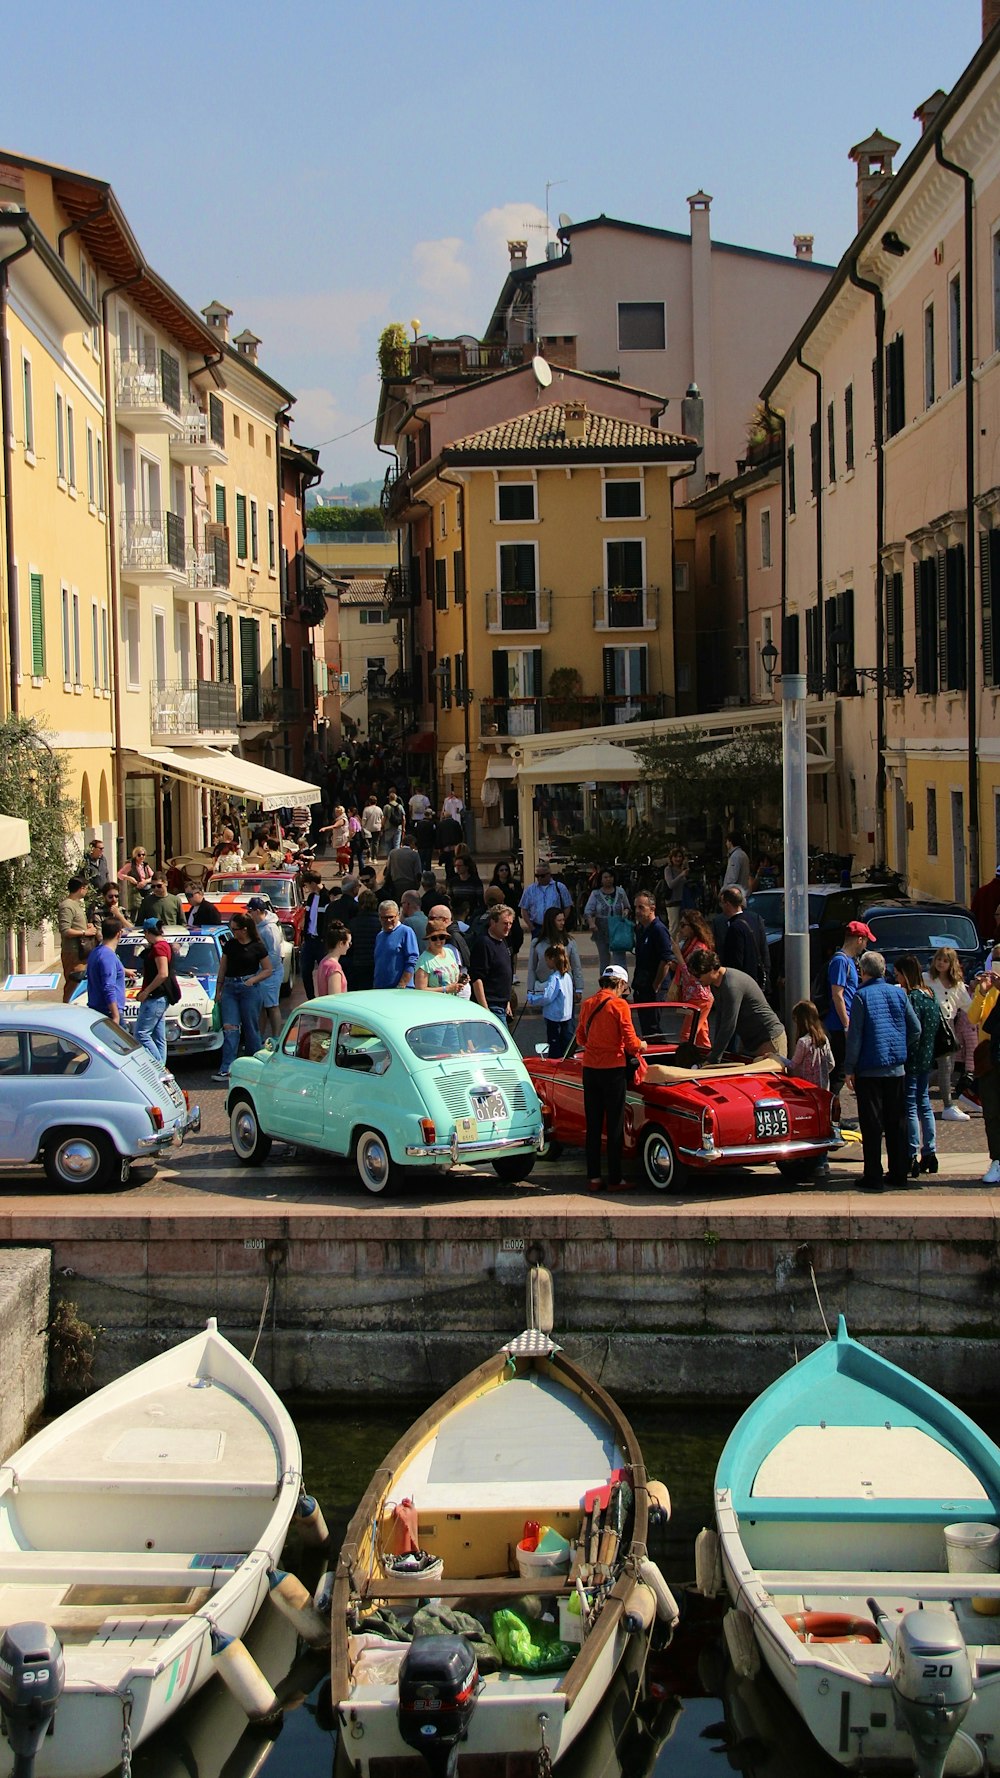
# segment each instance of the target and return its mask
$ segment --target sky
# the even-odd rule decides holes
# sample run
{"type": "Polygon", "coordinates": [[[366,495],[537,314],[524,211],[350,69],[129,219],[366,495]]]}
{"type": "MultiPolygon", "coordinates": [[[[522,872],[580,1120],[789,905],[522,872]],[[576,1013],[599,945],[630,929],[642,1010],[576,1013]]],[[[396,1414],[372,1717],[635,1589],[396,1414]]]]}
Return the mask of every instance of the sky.
{"type": "Polygon", "coordinates": [[[261,366],[296,394],[294,437],[320,446],[326,482],[362,480],[385,471],[371,434],[378,399],[377,340],[387,322],[419,320],[424,333],[482,333],[506,275],[508,237],[529,239],[529,259],[544,257],[546,182],[552,225],[563,211],[578,222],[600,214],[687,232],[689,194],[709,192],[713,238],[790,255],[795,233],[813,233],[816,259],[835,264],[856,231],[855,169],[846,152],[877,128],[902,143],[898,166],[920,133],[912,111],[939,86],[949,91],[981,41],[980,0],[700,0],[540,0],[497,7],[430,0],[418,11],[387,0],[302,0],[294,7],[253,0],[138,5],[109,0],[88,10],[56,0],[38,0],[6,10],[0,148],[79,168],[111,183],[149,263],[197,310],[216,297],[234,309],[233,331],[249,326],[262,339],[261,366]]]}

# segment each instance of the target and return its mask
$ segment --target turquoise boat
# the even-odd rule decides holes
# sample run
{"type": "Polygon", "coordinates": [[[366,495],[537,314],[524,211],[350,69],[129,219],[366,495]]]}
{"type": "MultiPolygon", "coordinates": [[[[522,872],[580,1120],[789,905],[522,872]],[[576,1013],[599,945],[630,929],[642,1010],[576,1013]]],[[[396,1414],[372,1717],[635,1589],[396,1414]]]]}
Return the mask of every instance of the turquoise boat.
{"type": "Polygon", "coordinates": [[[760,1656],[824,1750],[848,1770],[916,1772],[920,1778],[946,1778],[1000,1771],[1000,1450],[965,1414],[917,1379],[851,1338],[841,1316],[836,1335],[769,1387],[742,1416],[724,1448],[716,1475],[715,1506],[722,1570],[735,1611],[726,1623],[729,1649],[748,1671],[760,1656]]]}

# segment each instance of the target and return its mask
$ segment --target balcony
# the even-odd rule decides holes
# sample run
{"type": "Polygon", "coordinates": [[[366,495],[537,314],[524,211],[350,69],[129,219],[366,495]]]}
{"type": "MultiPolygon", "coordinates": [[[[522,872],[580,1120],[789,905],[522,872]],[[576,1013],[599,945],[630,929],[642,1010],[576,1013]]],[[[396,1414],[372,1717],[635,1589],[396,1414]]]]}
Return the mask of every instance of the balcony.
{"type": "Polygon", "coordinates": [[[260,729],[288,724],[302,719],[305,713],[302,695],[295,687],[277,687],[246,683],[241,686],[238,722],[241,727],[254,727],[260,729]]]}
{"type": "Polygon", "coordinates": [[[182,410],[180,362],[174,355],[162,350],[158,352],[134,352],[116,355],[116,416],[119,424],[132,432],[182,434],[184,429],[182,410]]]}
{"type": "Polygon", "coordinates": [[[198,680],[154,682],[151,687],[150,716],[151,741],[154,745],[195,738],[232,746],[237,740],[236,717],[236,687],[230,684],[198,680]]]}
{"type": "Polygon", "coordinates": [[[658,617],[659,588],[655,586],[626,587],[617,585],[609,587],[598,587],[593,590],[593,619],[595,630],[656,630],[658,617]]]}
{"type": "Polygon", "coordinates": [[[538,697],[534,698],[485,698],[481,700],[481,720],[484,732],[494,725],[500,735],[518,735],[615,726],[622,723],[653,720],[674,714],[674,700],[663,693],[628,693],[612,696],[583,695],[573,698],[538,697]]]}
{"type": "Polygon", "coordinates": [[[406,615],[416,602],[414,583],[408,568],[398,567],[388,570],[385,579],[384,604],[388,615],[406,615]]]}
{"type": "Polygon", "coordinates": [[[498,341],[480,342],[469,335],[450,339],[421,339],[394,352],[384,353],[382,361],[382,376],[384,382],[397,382],[425,378],[433,382],[454,383],[482,378],[524,362],[530,355],[530,347],[498,341]]]}
{"type": "Polygon", "coordinates": [[[123,579],[137,585],[164,584],[185,588],[188,580],[188,567],[184,523],[180,516],[168,511],[151,511],[141,516],[123,515],[120,524],[120,566],[123,579]]]}
{"type": "Polygon", "coordinates": [[[492,633],[525,631],[545,634],[550,628],[552,596],[550,588],[514,591],[491,589],[486,594],[486,629],[492,633]]]}
{"type": "Polygon", "coordinates": [[[180,417],[181,430],[171,433],[169,445],[170,458],[180,463],[204,467],[227,465],[228,457],[221,439],[217,435],[219,428],[211,424],[209,415],[194,405],[184,403],[180,417]]]}
{"type": "Polygon", "coordinates": [[[198,552],[190,548],[187,552],[185,585],[174,588],[174,598],[193,602],[209,599],[216,603],[226,603],[229,599],[229,575],[228,548],[224,547],[221,552],[213,549],[206,552],[198,552]]]}

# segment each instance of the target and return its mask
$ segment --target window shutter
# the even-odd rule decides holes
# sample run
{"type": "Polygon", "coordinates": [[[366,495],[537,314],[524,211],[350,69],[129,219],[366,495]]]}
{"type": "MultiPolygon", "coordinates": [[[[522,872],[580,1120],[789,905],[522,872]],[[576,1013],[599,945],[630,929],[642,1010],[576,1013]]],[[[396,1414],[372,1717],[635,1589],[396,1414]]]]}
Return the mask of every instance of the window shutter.
{"type": "Polygon", "coordinates": [[[223,484],[216,484],[215,491],[215,500],[216,522],[223,525],[227,524],[227,512],[226,489],[223,484]]]}
{"type": "Polygon", "coordinates": [[[228,587],[230,580],[230,558],[228,534],[220,536],[215,536],[212,541],[212,545],[214,564],[214,584],[218,587],[228,587]]]}
{"type": "Polygon", "coordinates": [[[46,669],[44,606],[44,593],[43,576],[32,573],[30,577],[30,598],[32,661],[32,676],[37,677],[44,677],[46,669]]]}
{"type": "Polygon", "coordinates": [[[967,682],[967,623],[966,600],[966,563],[964,546],[959,545],[948,550],[945,559],[948,653],[948,684],[951,689],[965,690],[967,682]]]}
{"type": "Polygon", "coordinates": [[[217,618],[218,664],[218,674],[220,683],[233,683],[232,617],[220,613],[217,618]]]}
{"type": "Polygon", "coordinates": [[[814,422],[810,428],[811,466],[811,490],[813,498],[818,498],[821,490],[821,452],[820,429],[818,423],[814,422]]]}
{"type": "Polygon", "coordinates": [[[161,385],[164,403],[175,413],[179,413],[181,404],[181,381],[179,359],[161,348],[160,355],[161,385]]]}
{"type": "Polygon", "coordinates": [[[1000,537],[1000,533],[992,530],[988,532],[981,532],[979,538],[982,638],[983,680],[985,685],[995,684],[994,608],[993,599],[993,540],[1000,537]]]}
{"type": "Polygon", "coordinates": [[[247,554],[247,506],[246,495],[236,495],[237,545],[237,559],[245,559],[247,554]]]}
{"type": "Polygon", "coordinates": [[[901,585],[901,576],[897,574],[883,574],[883,590],[885,629],[885,663],[889,679],[889,690],[897,690],[899,674],[902,666],[901,607],[900,601],[901,585]]]}
{"type": "Polygon", "coordinates": [[[838,669],[839,651],[836,633],[839,628],[840,606],[840,594],[827,598],[823,610],[823,616],[825,635],[826,689],[835,694],[839,691],[839,676],[838,669]]]}
{"type": "Polygon", "coordinates": [[[455,599],[456,606],[465,602],[465,575],[464,552],[460,550],[455,553],[453,560],[455,599]]]}
{"type": "Polygon", "coordinates": [[[447,610],[447,592],[446,563],[442,558],[435,562],[435,580],[436,610],[441,611],[447,610]]]}
{"type": "Polygon", "coordinates": [[[410,570],[412,597],[414,603],[419,602],[422,590],[421,579],[421,558],[419,553],[413,555],[410,562],[410,570]]]}
{"type": "Polygon", "coordinates": [[[916,689],[920,692],[927,691],[924,656],[925,648],[922,601],[921,564],[918,560],[913,566],[914,610],[916,677],[916,689]]]}
{"type": "Polygon", "coordinates": [[[506,700],[509,694],[508,659],[507,650],[494,650],[492,655],[493,695],[495,699],[506,700]]]}
{"type": "Polygon", "coordinates": [[[639,695],[645,695],[648,690],[648,650],[644,647],[638,650],[639,674],[639,695]]]}
{"type": "Polygon", "coordinates": [[[530,681],[530,689],[526,694],[532,697],[540,697],[542,690],[542,651],[540,647],[531,649],[528,656],[529,667],[528,674],[530,681]]]}
{"type": "Polygon", "coordinates": [[[209,427],[211,440],[221,448],[225,448],[225,427],[224,408],[221,398],[214,394],[209,393],[209,427]]]}
{"type": "Polygon", "coordinates": [[[950,685],[949,667],[948,610],[947,583],[947,559],[945,551],[939,550],[935,557],[936,582],[937,683],[937,687],[944,688],[950,685]]]}
{"type": "Polygon", "coordinates": [[[786,480],[787,502],[787,510],[790,515],[794,515],[796,511],[795,460],[795,453],[794,446],[789,446],[787,453],[787,475],[786,480]]]}
{"type": "Polygon", "coordinates": [[[610,647],[603,647],[603,684],[605,697],[610,698],[615,696],[616,672],[616,660],[617,650],[610,647]]]}
{"type": "Polygon", "coordinates": [[[800,670],[800,622],[798,614],[788,614],[783,621],[781,654],[782,670],[793,675],[798,674],[800,670]]]}

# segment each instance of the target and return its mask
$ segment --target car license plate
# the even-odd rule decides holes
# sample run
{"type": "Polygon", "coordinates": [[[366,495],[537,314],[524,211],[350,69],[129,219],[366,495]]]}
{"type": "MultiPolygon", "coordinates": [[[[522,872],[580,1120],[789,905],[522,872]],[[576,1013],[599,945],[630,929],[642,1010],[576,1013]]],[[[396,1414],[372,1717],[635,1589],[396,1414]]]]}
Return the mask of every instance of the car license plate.
{"type": "Polygon", "coordinates": [[[478,1127],[476,1118],[466,1116],[456,1117],[456,1134],[459,1144],[477,1141],[478,1127]]]}
{"type": "Polygon", "coordinates": [[[509,1116],[503,1094],[496,1090],[473,1095],[472,1101],[476,1119],[480,1122],[492,1122],[509,1116]]]}
{"type": "Polygon", "coordinates": [[[787,1108],[783,1105],[774,1106],[757,1104],[754,1108],[755,1122],[755,1139],[765,1140],[788,1136],[789,1130],[787,1108]]]}

